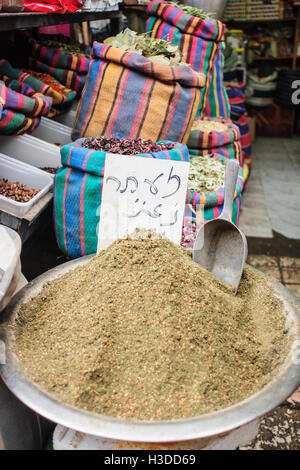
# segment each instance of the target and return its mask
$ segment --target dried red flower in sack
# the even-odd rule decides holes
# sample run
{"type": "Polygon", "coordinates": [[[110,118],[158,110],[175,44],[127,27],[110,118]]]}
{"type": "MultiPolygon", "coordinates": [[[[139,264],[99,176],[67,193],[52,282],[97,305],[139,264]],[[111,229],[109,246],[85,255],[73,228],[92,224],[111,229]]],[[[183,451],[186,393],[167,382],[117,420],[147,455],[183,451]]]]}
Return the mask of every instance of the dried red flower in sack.
{"type": "Polygon", "coordinates": [[[170,150],[175,147],[175,143],[170,142],[162,144],[158,144],[150,140],[146,140],[141,138],[135,139],[128,138],[108,137],[99,136],[91,139],[89,138],[84,139],[82,146],[86,148],[91,149],[113,153],[123,155],[135,155],[139,154],[163,151],[170,150]]]}

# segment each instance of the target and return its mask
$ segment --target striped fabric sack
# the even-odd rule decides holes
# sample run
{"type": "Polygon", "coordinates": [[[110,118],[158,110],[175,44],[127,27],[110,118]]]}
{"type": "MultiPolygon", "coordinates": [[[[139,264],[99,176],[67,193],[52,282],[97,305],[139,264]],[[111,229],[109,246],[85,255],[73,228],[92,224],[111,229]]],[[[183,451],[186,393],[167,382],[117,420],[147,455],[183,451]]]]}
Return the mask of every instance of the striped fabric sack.
{"type": "Polygon", "coordinates": [[[229,98],[231,109],[231,118],[235,117],[235,118],[240,116],[246,112],[246,83],[242,82],[225,82],[226,90],[229,98]]]}
{"type": "Polygon", "coordinates": [[[47,116],[51,109],[52,103],[52,99],[43,95],[39,93],[34,93],[29,97],[17,92],[12,89],[8,88],[6,85],[0,84],[1,96],[1,102],[4,101],[4,108],[13,110],[18,111],[25,115],[30,117],[47,116]]]}
{"type": "Polygon", "coordinates": [[[83,88],[87,78],[87,73],[80,74],[73,70],[64,69],[56,67],[51,66],[40,61],[34,58],[30,57],[29,60],[29,66],[31,69],[41,73],[47,73],[53,77],[69,89],[75,91],[78,96],[81,95],[83,88]]]}
{"type": "MultiPolygon", "coordinates": [[[[97,252],[97,228],[99,222],[101,202],[102,183],[104,172],[105,160],[108,152],[91,150],[81,147],[82,138],[61,148],[62,167],[55,176],[54,187],[54,220],[57,242],[60,248],[67,257],[76,258],[97,252]]],[[[140,157],[189,162],[188,148],[184,145],[177,144],[172,150],[138,155],[140,157]]]]}
{"type": "MultiPolygon", "coordinates": [[[[197,219],[206,222],[218,218],[222,213],[224,205],[224,188],[210,192],[202,192],[188,191],[187,195],[186,204],[190,204],[197,214],[197,219]]],[[[241,201],[241,195],[243,191],[245,182],[244,173],[243,168],[240,168],[239,173],[236,190],[234,198],[232,213],[232,221],[238,226],[241,201]]],[[[221,161],[225,164],[227,159],[221,155],[216,154],[212,154],[212,158],[221,161]]]]}
{"type": "Polygon", "coordinates": [[[91,59],[90,55],[91,51],[91,47],[84,45],[76,45],[76,47],[82,48],[82,55],[78,54],[78,55],[70,53],[66,50],[58,48],[50,47],[38,44],[35,40],[32,44],[31,56],[39,61],[52,67],[76,71],[76,72],[81,73],[87,73],[91,59]]]}
{"type": "Polygon", "coordinates": [[[73,139],[86,136],[93,137],[100,135],[108,137],[116,134],[123,137],[152,139],[152,141],[169,140],[175,142],[186,143],[201,100],[201,90],[205,83],[205,77],[185,65],[173,67],[156,63],[136,53],[129,53],[109,45],[94,43],[93,54],[94,59],[91,63],[87,80],[77,111],[72,135],[73,139]]]}
{"type": "Polygon", "coordinates": [[[8,109],[3,109],[0,121],[0,134],[5,135],[18,135],[33,132],[40,123],[40,118],[32,118],[28,117],[21,113],[8,109]]]}
{"type": "Polygon", "coordinates": [[[229,98],[225,87],[224,78],[224,67],[225,59],[224,55],[225,43],[223,40],[220,44],[220,47],[216,55],[215,65],[212,74],[211,82],[209,91],[209,95],[207,105],[205,109],[205,115],[209,117],[213,117],[229,119],[231,110],[230,105],[229,98]]]}
{"type": "MultiPolygon", "coordinates": [[[[76,96],[76,92],[66,88],[63,94],[59,92],[43,82],[20,69],[15,68],[10,65],[8,61],[4,60],[0,60],[0,75],[4,76],[11,80],[11,82],[8,82],[8,86],[16,90],[19,84],[20,86],[20,92],[22,88],[21,84],[25,84],[33,90],[41,94],[51,98],[53,102],[53,106],[63,106],[72,104],[72,103],[76,96]]],[[[26,87],[23,87],[23,90],[30,90],[26,87]]],[[[24,93],[27,95],[27,92],[24,93]]]]}
{"type": "Polygon", "coordinates": [[[231,106],[231,118],[233,121],[239,128],[241,136],[241,144],[243,155],[243,159],[245,164],[250,168],[252,167],[252,152],[251,137],[247,118],[246,113],[246,83],[242,82],[226,82],[225,84],[229,98],[231,106]]]}
{"type": "Polygon", "coordinates": [[[230,119],[206,118],[200,118],[196,120],[191,132],[188,143],[189,152],[191,158],[216,153],[230,159],[237,159],[242,167],[243,163],[242,158],[242,152],[240,142],[240,133],[239,129],[230,119]],[[226,129],[222,130],[202,130],[195,128],[197,127],[196,123],[200,122],[211,124],[212,128],[213,128],[214,123],[226,126],[226,129]]]}
{"type": "MultiPolygon", "coordinates": [[[[202,73],[206,76],[205,89],[198,109],[197,116],[202,116],[206,114],[206,110],[211,93],[216,101],[215,106],[221,110],[224,106],[224,113],[227,106],[222,104],[222,93],[219,88],[218,73],[222,61],[221,52],[221,43],[224,39],[225,25],[217,20],[204,20],[200,18],[194,17],[175,7],[170,5],[165,1],[152,0],[147,9],[147,13],[149,17],[146,23],[146,31],[151,37],[168,40],[174,45],[178,46],[184,55],[183,59],[186,63],[190,64],[194,71],[202,73]],[[215,83],[210,93],[211,81],[217,57],[218,57],[218,71],[215,72],[215,83]],[[220,101],[220,105],[216,104],[220,101]]],[[[219,74],[219,79],[221,78],[221,74],[219,74]]]]}
{"type": "Polygon", "coordinates": [[[252,141],[249,127],[248,120],[246,114],[243,114],[236,123],[240,130],[241,138],[241,143],[243,154],[244,162],[250,169],[252,166],[252,141]]]}
{"type": "Polygon", "coordinates": [[[0,86],[0,104],[1,102],[0,134],[9,135],[18,135],[27,132],[32,132],[37,126],[40,120],[40,116],[44,115],[48,115],[52,104],[52,100],[41,95],[36,94],[36,95],[30,98],[14,91],[10,89],[5,85],[1,83],[0,86]]]}

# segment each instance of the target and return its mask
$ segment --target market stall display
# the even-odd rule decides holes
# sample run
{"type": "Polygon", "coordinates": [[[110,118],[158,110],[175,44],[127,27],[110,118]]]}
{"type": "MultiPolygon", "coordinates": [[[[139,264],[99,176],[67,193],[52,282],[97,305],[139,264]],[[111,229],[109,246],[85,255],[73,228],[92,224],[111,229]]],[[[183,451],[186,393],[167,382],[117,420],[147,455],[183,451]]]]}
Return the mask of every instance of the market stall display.
{"type": "MultiPolygon", "coordinates": [[[[297,142],[287,143],[287,136],[293,136],[297,111],[297,44],[300,32],[300,17],[277,19],[269,25],[235,24],[226,36],[220,12],[227,2],[220,0],[187,5],[165,0],[142,0],[131,7],[118,5],[120,0],[59,1],[42,2],[10,2],[21,14],[1,15],[22,32],[8,35],[0,56],[0,135],[0,163],[0,223],[13,228],[19,234],[17,251],[2,243],[3,230],[0,224],[0,448],[11,445],[11,433],[6,430],[8,419],[23,420],[40,439],[41,424],[32,413],[28,420],[23,412],[15,414],[7,387],[32,410],[58,424],[52,442],[54,448],[71,448],[81,432],[81,447],[156,450],[235,448],[257,434],[261,417],[288,398],[300,384],[300,368],[298,358],[300,335],[300,303],[283,287],[246,265],[246,250],[232,249],[226,238],[229,224],[245,240],[238,226],[250,231],[249,248],[256,243],[255,225],[261,229],[263,218],[270,218],[270,227],[259,232],[272,237],[274,203],[289,201],[289,194],[273,195],[290,173],[288,169],[272,187],[271,177],[286,167],[287,159],[297,163],[297,142]],[[256,117],[256,135],[284,135],[287,158],[281,163],[277,143],[269,142],[253,172],[255,178],[266,161],[273,165],[265,192],[265,175],[250,188],[244,202],[244,194],[252,163],[252,144],[247,116],[256,117]],[[239,289],[211,268],[218,259],[218,244],[228,255],[221,267],[223,274],[235,255],[241,260],[239,289]],[[213,263],[205,264],[195,255],[196,237],[214,225],[220,227],[225,212],[227,226],[213,236],[208,254],[213,263]],[[23,241],[22,264],[32,283],[10,301],[21,272],[19,259],[23,241]],[[125,9],[148,21],[142,31],[126,29],[125,9]],[[27,14],[23,11],[68,12],[81,8],[82,12],[67,15],[64,27],[48,26],[62,23],[62,15],[27,14]],[[230,191],[228,180],[230,169],[235,178],[230,191]],[[103,18],[99,29],[88,21],[103,18]],[[278,58],[284,71],[272,64],[278,58]],[[160,234],[143,227],[159,227],[160,234]],[[247,58],[257,68],[248,70],[247,58]],[[265,195],[267,210],[260,210],[265,195]],[[254,214],[243,220],[250,207],[254,214]],[[45,27],[29,31],[31,25],[45,27]],[[242,201],[245,209],[240,220],[242,201]],[[257,30],[257,38],[248,34],[257,30]],[[295,41],[293,57],[291,40],[295,41]]],[[[280,9],[278,0],[263,11],[258,2],[247,2],[245,8],[232,0],[226,14],[251,16],[280,9]]],[[[297,291],[293,269],[278,261],[281,281],[297,291]]],[[[259,243],[277,257],[276,240],[259,243]]],[[[34,446],[42,445],[36,439],[18,439],[18,446],[34,446]]],[[[293,250],[294,244],[289,240],[283,250],[293,250]]],[[[277,220],[283,224],[288,220],[280,215],[277,220]]],[[[210,238],[201,238],[204,248],[210,238]]],[[[2,31],[10,28],[2,22],[2,31]]]]}
{"type": "MultiPolygon", "coordinates": [[[[80,137],[93,137],[97,135],[104,135],[108,137],[115,134],[125,137],[136,138],[141,137],[155,141],[164,140],[186,143],[189,135],[193,120],[195,119],[205,81],[203,74],[194,72],[191,68],[185,65],[171,66],[164,63],[158,63],[136,52],[126,52],[122,49],[107,44],[103,45],[95,42],[93,48],[93,55],[94,59],[90,67],[87,82],[79,104],[72,134],[73,139],[80,137]]],[[[167,41],[163,41],[165,49],[168,45],[167,41]]]]}

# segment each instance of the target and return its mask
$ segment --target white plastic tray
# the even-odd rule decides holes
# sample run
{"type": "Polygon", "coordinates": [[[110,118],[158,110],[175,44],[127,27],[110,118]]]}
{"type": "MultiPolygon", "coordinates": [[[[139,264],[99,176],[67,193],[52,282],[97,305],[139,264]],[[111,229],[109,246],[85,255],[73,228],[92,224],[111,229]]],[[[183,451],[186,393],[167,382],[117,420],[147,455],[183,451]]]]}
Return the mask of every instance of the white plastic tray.
{"type": "Polygon", "coordinates": [[[30,135],[22,135],[20,136],[0,136],[0,152],[21,162],[26,163],[40,169],[42,168],[49,167],[57,168],[61,166],[61,161],[60,148],[54,145],[50,144],[30,135]]]}
{"type": "Polygon", "coordinates": [[[29,187],[39,191],[39,193],[28,202],[24,203],[18,202],[0,195],[0,210],[8,213],[17,217],[22,218],[31,208],[35,204],[50,190],[53,184],[53,179],[50,174],[2,154],[0,154],[0,179],[5,178],[12,182],[17,181],[21,184],[25,184],[29,187]]]}
{"type": "Polygon", "coordinates": [[[58,122],[70,127],[73,128],[74,123],[76,115],[76,109],[70,109],[68,112],[54,118],[56,122],[58,122]]]}
{"type": "Polygon", "coordinates": [[[34,131],[34,132],[30,135],[47,142],[51,144],[54,144],[62,146],[67,144],[71,142],[71,136],[72,128],[67,126],[63,124],[44,117],[42,117],[39,125],[34,131]]]}

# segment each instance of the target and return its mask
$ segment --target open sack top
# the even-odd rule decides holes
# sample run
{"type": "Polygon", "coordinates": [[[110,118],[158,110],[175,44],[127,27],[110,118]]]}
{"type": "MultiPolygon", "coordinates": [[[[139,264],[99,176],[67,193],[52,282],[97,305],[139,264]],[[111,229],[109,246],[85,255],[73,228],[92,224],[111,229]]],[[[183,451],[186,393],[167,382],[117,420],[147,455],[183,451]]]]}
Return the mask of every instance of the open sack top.
{"type": "MultiPolygon", "coordinates": [[[[217,206],[223,205],[224,203],[225,188],[221,188],[210,192],[206,192],[188,191],[187,193],[186,204],[191,204],[195,210],[200,204],[206,208],[211,208],[217,206]]],[[[238,179],[234,199],[238,198],[241,194],[244,188],[245,183],[245,179],[243,170],[240,166],[238,179]]],[[[221,155],[217,154],[212,154],[211,157],[212,158],[222,162],[225,164],[229,160],[221,155]]],[[[197,158],[202,158],[201,156],[197,158]]]]}
{"type": "Polygon", "coordinates": [[[128,52],[110,45],[105,45],[95,42],[93,46],[93,58],[114,62],[128,68],[142,73],[155,78],[163,82],[175,82],[179,83],[183,86],[199,88],[203,88],[205,85],[206,77],[201,73],[196,72],[190,67],[185,65],[177,66],[171,66],[155,63],[149,59],[137,53],[128,52]]]}
{"type": "Polygon", "coordinates": [[[225,32],[225,25],[218,20],[213,19],[207,20],[192,16],[180,9],[170,5],[166,1],[153,0],[148,6],[147,11],[148,15],[159,17],[170,24],[177,27],[181,31],[186,34],[194,35],[202,38],[202,39],[219,42],[221,41],[225,32]]]}
{"type": "MultiPolygon", "coordinates": [[[[63,167],[69,167],[99,176],[104,176],[104,171],[105,159],[110,152],[88,149],[81,146],[82,142],[86,139],[81,138],[72,143],[66,145],[61,148],[61,159],[63,167]]],[[[184,145],[177,143],[173,149],[164,151],[133,155],[133,157],[142,157],[178,161],[189,162],[189,154],[186,145],[184,145]]],[[[157,143],[159,144],[169,143],[169,141],[162,141],[157,143]]]]}
{"type": "Polygon", "coordinates": [[[192,129],[189,139],[188,143],[188,147],[194,149],[212,149],[224,146],[225,145],[232,144],[240,140],[240,132],[238,127],[229,119],[223,119],[203,117],[195,121],[212,122],[220,123],[226,125],[226,130],[223,131],[211,130],[204,131],[199,129],[192,129]]]}

